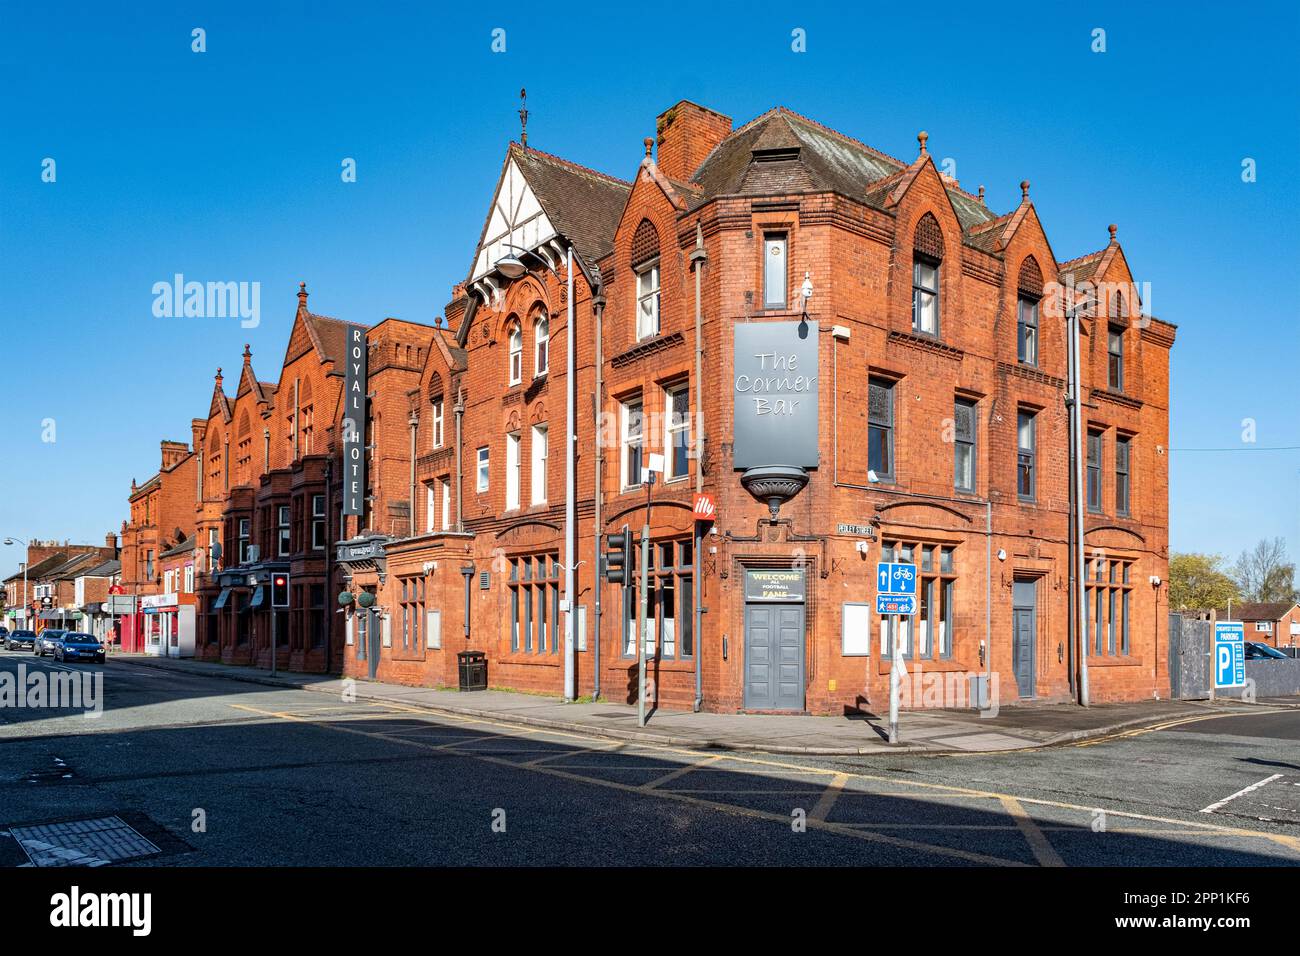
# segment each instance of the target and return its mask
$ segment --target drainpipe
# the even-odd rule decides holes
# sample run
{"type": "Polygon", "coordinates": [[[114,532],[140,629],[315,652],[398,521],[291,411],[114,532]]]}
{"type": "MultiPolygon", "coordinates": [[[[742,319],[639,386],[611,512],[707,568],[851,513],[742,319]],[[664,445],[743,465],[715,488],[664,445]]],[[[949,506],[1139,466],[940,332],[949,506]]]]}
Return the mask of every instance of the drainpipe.
{"type": "MultiPolygon", "coordinates": [[[[331,505],[332,491],[332,458],[325,462],[324,472],[325,492],[325,568],[324,573],[326,593],[325,610],[327,622],[331,622],[333,618],[332,612],[337,598],[332,579],[331,554],[333,546],[329,539],[328,532],[329,524],[328,517],[331,505]]],[[[327,627],[325,637],[325,673],[332,673],[332,627],[327,627]]]]}
{"type": "Polygon", "coordinates": [[[417,432],[419,419],[418,412],[413,409],[410,414],[408,420],[410,427],[410,455],[409,478],[409,516],[408,535],[414,537],[417,533],[416,526],[416,466],[417,432]]]}
{"type": "Polygon", "coordinates": [[[564,697],[571,702],[575,697],[575,654],[574,627],[575,621],[574,594],[574,579],[576,572],[576,419],[576,385],[575,336],[574,267],[573,248],[569,245],[566,255],[567,290],[566,351],[565,518],[565,602],[564,697]]]}
{"type": "Polygon", "coordinates": [[[264,428],[264,474],[269,474],[270,433],[269,428],[264,428]]]}
{"type": "MultiPolygon", "coordinates": [[[[695,378],[693,391],[697,407],[695,453],[695,490],[698,497],[703,489],[702,459],[705,436],[704,432],[702,363],[703,357],[701,281],[702,270],[708,257],[703,245],[702,226],[697,222],[695,247],[689,257],[693,267],[695,291],[695,378]]],[[[695,688],[694,713],[702,710],[702,658],[703,642],[701,629],[702,615],[702,572],[703,522],[697,519],[695,523],[695,541],[693,549],[693,592],[695,675],[695,688]]]]}
{"type": "Polygon", "coordinates": [[[454,407],[456,436],[455,440],[456,474],[456,529],[458,533],[464,533],[462,492],[463,484],[463,463],[462,459],[463,447],[462,423],[464,410],[463,395],[463,389],[457,388],[456,403],[454,407]]]}
{"type": "Polygon", "coordinates": [[[293,457],[295,461],[300,457],[299,430],[300,418],[299,420],[300,398],[300,379],[295,377],[294,386],[294,404],[293,427],[294,442],[293,443],[293,457]]]}
{"type": "Polygon", "coordinates": [[[1083,634],[1082,619],[1084,604],[1087,599],[1084,572],[1085,560],[1083,499],[1085,486],[1084,482],[1082,444],[1082,416],[1083,412],[1081,388],[1082,360],[1080,341],[1080,322],[1077,309],[1073,303],[1067,303],[1069,349],[1073,360],[1068,363],[1070,377],[1069,392],[1073,413],[1070,420],[1070,453],[1073,459],[1073,477],[1076,491],[1074,503],[1075,550],[1077,608],[1081,624],[1077,629],[1079,644],[1079,704],[1089,707],[1089,685],[1087,659],[1087,636],[1083,634]]]}
{"type": "MultiPolygon", "coordinates": [[[[599,563],[601,553],[602,523],[602,480],[604,460],[604,447],[601,438],[601,418],[603,411],[603,314],[606,303],[602,288],[598,287],[592,301],[595,318],[595,387],[594,414],[596,438],[595,448],[594,501],[594,553],[599,563]]],[[[598,564],[593,591],[593,700],[600,699],[600,664],[603,579],[598,564]]]]}

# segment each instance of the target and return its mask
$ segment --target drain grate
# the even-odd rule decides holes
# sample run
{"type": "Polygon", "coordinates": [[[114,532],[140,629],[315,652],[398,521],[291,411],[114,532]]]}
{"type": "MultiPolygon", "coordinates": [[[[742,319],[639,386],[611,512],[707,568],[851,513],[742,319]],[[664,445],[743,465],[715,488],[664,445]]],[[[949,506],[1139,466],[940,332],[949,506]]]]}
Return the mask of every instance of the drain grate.
{"type": "Polygon", "coordinates": [[[162,850],[117,815],[83,820],[11,827],[9,833],[24,851],[31,862],[26,865],[41,867],[79,866],[96,866],[160,854],[162,850]]]}

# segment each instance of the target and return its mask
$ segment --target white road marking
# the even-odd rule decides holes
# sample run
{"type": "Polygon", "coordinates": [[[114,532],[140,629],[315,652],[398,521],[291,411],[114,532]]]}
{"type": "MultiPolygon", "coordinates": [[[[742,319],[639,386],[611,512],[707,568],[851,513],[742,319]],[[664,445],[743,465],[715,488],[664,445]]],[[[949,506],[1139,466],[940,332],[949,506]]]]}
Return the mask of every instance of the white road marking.
{"type": "Polygon", "coordinates": [[[1254,791],[1283,776],[1279,773],[1270,776],[1256,783],[1244,788],[1224,799],[1216,802],[1199,811],[1205,813],[1212,813],[1221,807],[1234,800],[1244,795],[1254,791]]]}

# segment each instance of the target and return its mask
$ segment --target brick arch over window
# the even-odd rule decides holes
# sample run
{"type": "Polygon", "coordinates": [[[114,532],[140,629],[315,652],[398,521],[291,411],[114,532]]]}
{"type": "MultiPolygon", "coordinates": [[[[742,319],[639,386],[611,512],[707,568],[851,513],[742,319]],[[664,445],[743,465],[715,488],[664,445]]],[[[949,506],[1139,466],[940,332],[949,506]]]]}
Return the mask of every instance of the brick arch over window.
{"type": "Polygon", "coordinates": [[[647,219],[643,219],[637,228],[632,241],[631,252],[631,264],[634,268],[658,256],[660,251],[659,234],[654,225],[647,219]]]}
{"type": "Polygon", "coordinates": [[[1042,271],[1032,254],[1022,262],[1019,272],[1017,284],[1018,291],[1031,297],[1041,298],[1043,294],[1043,284],[1042,271]]]}
{"type": "Polygon", "coordinates": [[[944,253],[944,245],[942,233],[938,222],[932,213],[926,212],[917,223],[914,233],[914,251],[936,260],[942,260],[944,253]]]}
{"type": "Polygon", "coordinates": [[[242,439],[248,436],[251,430],[250,420],[246,409],[241,414],[238,426],[237,437],[242,439]]]}
{"type": "Polygon", "coordinates": [[[444,385],[442,377],[440,373],[434,372],[431,376],[429,380],[426,393],[428,401],[431,403],[443,397],[444,393],[444,385]]]}

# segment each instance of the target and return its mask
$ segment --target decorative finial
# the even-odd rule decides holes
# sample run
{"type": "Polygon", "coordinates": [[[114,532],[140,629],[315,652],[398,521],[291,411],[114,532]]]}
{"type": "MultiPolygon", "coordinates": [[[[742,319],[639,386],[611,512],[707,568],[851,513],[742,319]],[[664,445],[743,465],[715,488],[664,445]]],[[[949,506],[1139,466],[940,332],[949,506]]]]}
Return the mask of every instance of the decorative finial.
{"type": "Polygon", "coordinates": [[[1020,186],[1022,193],[1022,201],[1027,201],[1029,197],[1030,181],[1026,179],[1021,181],[1020,186]]]}
{"type": "Polygon", "coordinates": [[[1108,228],[1111,243],[1116,241],[1117,228],[1117,224],[1110,224],[1108,228]]]}
{"type": "Polygon", "coordinates": [[[307,304],[308,294],[305,281],[301,281],[299,285],[300,286],[298,294],[300,310],[305,311],[307,304]]]}
{"type": "Polygon", "coordinates": [[[223,379],[222,371],[222,367],[218,367],[216,371],[215,379],[219,382],[223,379]]]}
{"type": "Polygon", "coordinates": [[[654,143],[654,139],[650,137],[646,137],[643,141],[646,159],[650,159],[654,143]]]}
{"type": "Polygon", "coordinates": [[[919,145],[919,151],[921,156],[927,155],[927,147],[928,133],[923,130],[917,134],[917,138],[919,145]]]}
{"type": "Polygon", "coordinates": [[[521,106],[518,112],[521,124],[521,144],[526,150],[527,146],[527,136],[526,127],[529,113],[526,107],[526,88],[521,88],[520,94],[521,106]]]}
{"type": "Polygon", "coordinates": [[[246,343],[244,348],[243,357],[243,361],[245,365],[249,364],[251,360],[251,352],[250,345],[246,343]]]}
{"type": "Polygon", "coordinates": [[[985,200],[985,187],[981,184],[978,188],[978,198],[980,203],[983,204],[985,200]]]}

